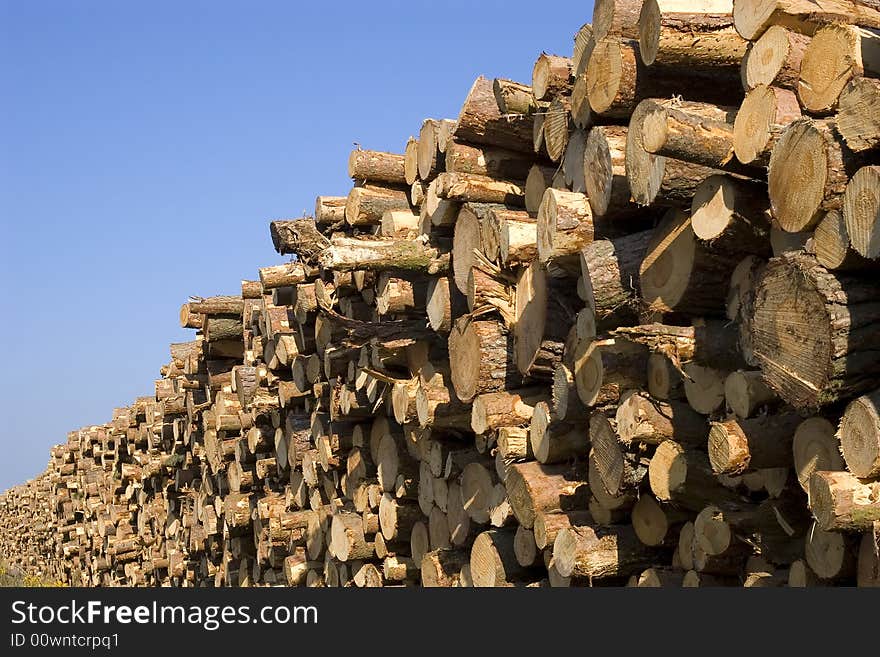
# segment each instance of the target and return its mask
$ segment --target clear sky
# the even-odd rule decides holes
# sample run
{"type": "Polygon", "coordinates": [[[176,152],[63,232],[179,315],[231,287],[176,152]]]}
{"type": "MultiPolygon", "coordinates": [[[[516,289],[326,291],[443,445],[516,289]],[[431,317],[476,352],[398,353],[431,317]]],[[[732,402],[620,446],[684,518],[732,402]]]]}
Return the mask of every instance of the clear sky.
{"type": "Polygon", "coordinates": [[[178,310],[188,295],[237,293],[242,278],[255,278],[259,267],[285,261],[272,250],[267,221],[312,211],[317,194],[343,195],[348,192],[347,157],[355,141],[365,148],[402,152],[408,135],[417,134],[423,118],[454,118],[476,75],[530,81],[532,65],[540,51],[571,55],[573,33],[592,16],[592,2],[483,1],[403,2],[152,2],[0,0],[0,220],[2,224],[2,304],[0,336],[4,356],[0,381],[0,490],[30,478],[46,467],[49,446],[64,441],[69,430],[110,420],[112,409],[152,392],[171,343],[192,338],[178,326],[178,310]]]}

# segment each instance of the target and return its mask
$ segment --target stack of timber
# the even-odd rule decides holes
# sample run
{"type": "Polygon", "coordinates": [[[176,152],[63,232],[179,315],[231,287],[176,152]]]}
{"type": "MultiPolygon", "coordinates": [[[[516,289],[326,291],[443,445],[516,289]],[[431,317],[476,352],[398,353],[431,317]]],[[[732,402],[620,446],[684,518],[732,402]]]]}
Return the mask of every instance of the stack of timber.
{"type": "Polygon", "coordinates": [[[181,324],[196,330],[193,342],[174,345],[153,394],[114,411],[111,422],[71,432],[40,477],[0,497],[0,549],[19,565],[76,585],[213,586],[783,586],[880,584],[880,46],[880,9],[873,0],[704,0],[597,0],[592,22],[576,32],[572,56],[541,53],[530,83],[479,77],[455,119],[426,119],[398,154],[356,149],[347,163],[354,186],[347,196],[318,196],[314,216],[271,222],[274,249],[292,260],[264,268],[233,297],[192,298],[181,308],[181,324]]]}

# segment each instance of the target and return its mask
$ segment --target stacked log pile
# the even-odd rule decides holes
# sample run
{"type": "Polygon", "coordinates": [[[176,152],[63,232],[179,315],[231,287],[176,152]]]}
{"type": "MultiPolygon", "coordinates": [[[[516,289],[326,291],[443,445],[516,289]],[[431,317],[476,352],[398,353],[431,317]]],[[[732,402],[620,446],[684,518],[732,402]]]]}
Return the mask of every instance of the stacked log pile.
{"type": "Polygon", "coordinates": [[[880,585],[880,74],[880,9],[873,0],[706,0],[597,0],[593,21],[576,32],[572,57],[541,53],[531,83],[477,78],[456,119],[427,119],[399,154],[356,149],[347,163],[354,186],[346,197],[318,196],[314,216],[271,222],[272,244],[292,261],[264,268],[233,297],[189,298],[180,322],[197,333],[190,343],[175,345],[151,396],[114,411],[111,422],[70,433],[40,478],[1,497],[3,552],[76,585],[537,586],[880,585]]]}

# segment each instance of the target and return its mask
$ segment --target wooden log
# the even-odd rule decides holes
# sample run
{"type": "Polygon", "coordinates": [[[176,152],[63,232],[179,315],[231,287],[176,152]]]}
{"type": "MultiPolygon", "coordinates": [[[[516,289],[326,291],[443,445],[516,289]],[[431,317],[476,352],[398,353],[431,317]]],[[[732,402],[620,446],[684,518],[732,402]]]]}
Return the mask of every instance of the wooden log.
{"type": "Polygon", "coordinates": [[[738,160],[744,164],[768,166],[773,148],[784,133],[789,124],[802,117],[801,110],[794,92],[780,87],[758,85],[747,93],[734,122],[733,145],[738,160]]]}
{"type": "Polygon", "coordinates": [[[774,147],[770,159],[768,180],[771,205],[774,217],[782,228],[789,232],[798,232],[813,228],[828,210],[841,209],[847,181],[859,168],[860,160],[845,145],[828,121],[801,119],[790,124],[774,147]]]}
{"type": "Polygon", "coordinates": [[[558,95],[570,94],[573,62],[571,58],[553,55],[542,52],[534,65],[532,75],[532,90],[534,98],[538,101],[555,99],[558,95]]]}
{"type": "Polygon", "coordinates": [[[345,221],[352,226],[379,225],[384,213],[391,210],[405,210],[410,208],[408,195],[406,191],[399,189],[375,185],[366,185],[359,187],[354,187],[348,195],[345,211],[345,221]]]}
{"type": "Polygon", "coordinates": [[[491,320],[478,320],[467,315],[455,321],[449,336],[449,348],[452,384],[459,399],[464,402],[469,402],[478,394],[503,390],[522,378],[517,371],[511,336],[500,322],[491,320]]]}
{"type": "Polygon", "coordinates": [[[837,434],[840,442],[840,450],[846,464],[847,470],[860,479],[874,479],[880,475],[880,409],[880,389],[857,398],[849,403],[841,419],[839,429],[837,434]]]}
{"type": "Polygon", "coordinates": [[[696,69],[702,68],[720,73],[726,69],[735,69],[738,74],[740,64],[746,52],[747,42],[734,29],[732,0],[710,0],[695,7],[690,3],[679,0],[644,0],[639,19],[639,43],[643,62],[648,65],[696,69]]]}
{"type": "Polygon", "coordinates": [[[434,119],[425,119],[421,127],[418,140],[417,161],[419,178],[423,181],[431,181],[443,168],[444,163],[439,150],[438,139],[440,126],[440,122],[434,119]]]}
{"type": "Polygon", "coordinates": [[[809,504],[819,528],[825,531],[857,531],[862,532],[872,529],[872,523],[880,519],[880,482],[863,483],[854,475],[848,472],[816,471],[811,476],[809,482],[809,504]]]}
{"type": "Polygon", "coordinates": [[[502,391],[480,395],[475,398],[472,405],[471,427],[476,434],[483,434],[502,427],[522,425],[530,421],[537,403],[546,399],[547,395],[543,388],[528,388],[526,389],[502,391]]]}
{"type": "Polygon", "coordinates": [[[495,209],[490,212],[492,220],[498,224],[499,236],[499,259],[501,263],[509,267],[530,262],[535,259],[537,252],[537,222],[527,212],[495,209]]]}
{"type": "Polygon", "coordinates": [[[712,244],[713,248],[735,250],[743,254],[752,254],[766,257],[770,255],[769,237],[770,233],[769,203],[763,183],[742,180],[731,176],[713,175],[701,183],[695,193],[691,209],[691,224],[696,237],[712,244]]]}
{"type": "Polygon", "coordinates": [[[626,445],[641,443],[658,445],[670,439],[686,445],[704,445],[708,434],[708,425],[705,418],[694,411],[686,404],[677,401],[663,402],[651,398],[643,393],[638,393],[629,396],[618,406],[615,417],[617,433],[622,443],[626,445]]]}
{"type": "Polygon", "coordinates": [[[531,154],[533,150],[532,126],[533,122],[531,115],[502,115],[495,99],[492,82],[481,76],[474,83],[462,107],[453,136],[457,140],[478,144],[493,146],[531,154]]]}
{"type": "Polygon", "coordinates": [[[582,343],[576,348],[574,370],[578,394],[582,402],[589,407],[617,404],[627,390],[639,389],[646,385],[646,366],[648,351],[644,346],[622,339],[605,339],[586,344],[582,343]]]}
{"type": "Polygon", "coordinates": [[[448,269],[448,256],[444,257],[438,250],[417,240],[383,240],[379,239],[338,237],[334,236],[331,240],[331,245],[319,256],[322,268],[346,272],[361,270],[376,271],[405,271],[437,273],[448,269]]]}
{"type": "Polygon", "coordinates": [[[535,405],[530,424],[529,436],[533,454],[538,461],[545,464],[563,462],[583,455],[587,452],[589,443],[589,435],[582,423],[569,423],[552,420],[549,404],[545,401],[541,401],[535,405]]]}
{"type": "Polygon", "coordinates": [[[807,533],[805,544],[804,553],[806,564],[816,579],[822,579],[824,583],[836,580],[850,583],[856,572],[856,562],[855,537],[839,532],[826,532],[813,525],[807,533]]]}
{"type": "Polygon", "coordinates": [[[763,381],[763,377],[760,371],[748,371],[738,370],[733,372],[725,379],[724,386],[725,399],[728,407],[739,418],[751,418],[760,407],[767,405],[773,405],[778,399],[775,394],[763,381]]]}
{"type": "Polygon", "coordinates": [[[392,185],[407,185],[404,169],[404,155],[368,150],[357,148],[351,152],[348,161],[348,176],[357,182],[364,182],[369,181],[392,185]]]}
{"type": "Polygon", "coordinates": [[[843,459],[840,454],[834,425],[823,417],[814,417],[805,420],[799,425],[794,435],[792,447],[794,471],[803,490],[808,491],[810,478],[815,471],[835,471],[842,470],[846,467],[843,459]]]}
{"type": "Polygon", "coordinates": [[[619,36],[630,39],[639,39],[638,23],[640,13],[642,9],[643,0],[595,0],[592,17],[592,35],[594,40],[599,41],[608,36],[619,36]]]}
{"type": "Polygon", "coordinates": [[[880,586],[880,523],[874,522],[872,530],[866,531],[863,535],[859,545],[857,561],[857,586],[862,587],[875,587],[880,586]]]}
{"type": "Polygon", "coordinates": [[[750,469],[788,467],[791,461],[793,435],[801,421],[800,416],[792,413],[784,413],[777,415],[770,415],[749,419],[733,419],[722,422],[711,422],[710,426],[708,446],[709,458],[713,471],[717,474],[733,475],[741,474],[750,469]]]}
{"type": "Polygon", "coordinates": [[[562,266],[564,262],[569,262],[577,258],[581,249],[594,240],[594,227],[592,213],[585,194],[548,188],[544,194],[537,214],[537,249],[539,262],[543,264],[554,263],[562,266]]]}
{"type": "Polygon", "coordinates": [[[567,465],[544,465],[533,461],[522,463],[514,463],[510,465],[506,482],[507,491],[512,510],[519,523],[527,528],[532,528],[537,514],[576,510],[584,506],[589,496],[588,484],[567,465]]]}
{"type": "Polygon", "coordinates": [[[524,190],[518,183],[498,180],[484,176],[472,174],[444,172],[438,175],[436,191],[439,198],[462,203],[466,202],[487,203],[496,203],[514,207],[524,205],[524,190]]]}
{"type": "Polygon", "coordinates": [[[627,219],[644,212],[631,199],[629,184],[626,175],[625,159],[626,155],[627,128],[623,126],[595,126],[589,131],[584,149],[584,159],[585,191],[595,217],[606,217],[611,221],[627,219]]]}
{"type": "Polygon", "coordinates": [[[699,511],[709,504],[717,504],[737,499],[736,493],[724,487],[713,474],[706,452],[686,448],[674,441],[664,441],[657,448],[650,462],[648,474],[651,490],[661,502],[672,502],[681,507],[695,511],[699,511]]]}
{"type": "Polygon", "coordinates": [[[500,587],[509,586],[519,581],[528,580],[532,575],[532,571],[518,562],[514,549],[515,530],[506,529],[495,529],[482,532],[477,536],[471,549],[470,558],[470,571],[474,587],[500,587]]]}
{"type": "Polygon", "coordinates": [[[591,464],[598,476],[605,491],[611,496],[636,491],[647,473],[647,467],[641,463],[636,453],[628,451],[627,446],[621,442],[610,420],[601,412],[594,412],[590,418],[589,425],[589,437],[591,448],[589,456],[591,464]]]}
{"type": "Polygon", "coordinates": [[[295,285],[306,281],[308,276],[306,268],[299,262],[292,262],[287,264],[260,268],[259,272],[260,276],[260,281],[264,291],[282,287],[295,285]]]}
{"type": "Polygon", "coordinates": [[[414,239],[419,235],[420,229],[420,215],[415,213],[407,209],[402,210],[390,210],[385,212],[382,216],[378,234],[382,237],[389,237],[399,239],[414,239]]]}
{"type": "Polygon", "coordinates": [[[493,83],[493,93],[501,115],[514,114],[531,114],[538,110],[539,106],[532,92],[531,86],[503,78],[494,78],[493,83]]]}
{"type": "Polygon", "coordinates": [[[690,217],[682,212],[671,209],[655,231],[640,268],[640,286],[643,299],[652,309],[662,312],[680,311],[694,315],[717,314],[720,308],[720,298],[715,291],[726,287],[731,274],[740,260],[731,253],[720,253],[695,240],[690,217]]]}
{"type": "Polygon", "coordinates": [[[773,25],[780,25],[806,35],[812,35],[823,25],[830,23],[843,22],[866,26],[880,29],[880,9],[869,1],[855,0],[822,0],[818,2],[810,0],[737,0],[734,6],[734,19],[737,31],[746,39],[755,40],[773,25]]]}
{"type": "Polygon", "coordinates": [[[838,131],[843,137],[847,145],[851,150],[859,152],[880,147],[880,98],[880,80],[868,78],[857,78],[850,81],[844,88],[839,97],[839,109],[836,125],[838,131]]]}
{"type": "Polygon", "coordinates": [[[588,79],[585,71],[575,79],[571,94],[571,112],[572,122],[575,127],[581,130],[586,131],[591,128],[595,120],[592,110],[589,104],[589,91],[587,85],[588,79]]]}
{"type": "Polygon", "coordinates": [[[562,162],[562,171],[565,183],[569,190],[576,193],[585,193],[585,161],[584,154],[586,143],[587,131],[580,129],[575,129],[570,134],[562,162]]]}
{"type": "Polygon", "coordinates": [[[852,248],[861,256],[875,260],[880,259],[880,190],[880,166],[867,166],[858,170],[847,184],[843,199],[843,216],[851,241],[852,248]]]}
{"type": "Polygon", "coordinates": [[[579,28],[574,37],[574,43],[572,59],[573,64],[572,69],[573,75],[578,76],[582,75],[585,71],[591,55],[595,42],[592,23],[586,23],[579,28]]]}
{"type": "Polygon", "coordinates": [[[748,92],[760,85],[773,86],[796,91],[800,75],[801,63],[810,38],[779,25],[773,25],[757,40],[750,44],[747,52],[742,61],[741,73],[744,87],[748,92]]]}
{"type": "Polygon", "coordinates": [[[347,197],[323,196],[316,197],[315,218],[316,223],[324,225],[338,225],[343,223],[345,219],[345,208],[347,201],[347,197]]]}
{"type": "Polygon", "coordinates": [[[588,526],[571,527],[560,531],[555,539],[553,547],[553,557],[557,568],[563,576],[586,577],[596,579],[621,576],[625,577],[642,570],[661,558],[661,552],[640,542],[631,526],[622,525],[608,528],[595,528],[588,526]]]}
{"type": "Polygon", "coordinates": [[[477,175],[502,180],[525,181],[534,162],[534,158],[530,155],[513,151],[452,141],[446,150],[445,159],[445,172],[477,175]]]}
{"type": "Polygon", "coordinates": [[[466,550],[442,549],[426,552],[421,560],[421,582],[424,587],[451,587],[460,585],[460,577],[463,566],[469,562],[469,556],[466,550]]]}
{"type": "Polygon", "coordinates": [[[864,392],[871,388],[871,378],[880,368],[879,356],[868,346],[875,343],[874,324],[880,312],[876,285],[860,280],[830,273],[809,256],[802,254],[786,254],[771,261],[757,287],[751,334],[754,352],[761,365],[766,383],[784,400],[798,408],[816,407],[864,392]],[[846,306],[835,305],[842,299],[846,300],[846,306]]]}
{"type": "Polygon", "coordinates": [[[831,24],[818,30],[812,38],[804,53],[800,69],[800,77],[797,88],[800,101],[805,110],[814,114],[830,114],[836,110],[841,92],[850,80],[867,74],[873,77],[880,76],[880,31],[872,31],[851,25],[831,24]]]}
{"type": "Polygon", "coordinates": [[[545,113],[543,126],[544,130],[544,145],[548,155],[553,162],[561,162],[566,150],[571,130],[571,109],[570,98],[566,96],[558,96],[551,102],[545,113]]]}
{"type": "Polygon", "coordinates": [[[447,333],[451,330],[453,321],[464,314],[466,299],[451,281],[448,276],[440,276],[431,278],[428,288],[426,312],[430,326],[436,331],[442,333],[447,333]]]}

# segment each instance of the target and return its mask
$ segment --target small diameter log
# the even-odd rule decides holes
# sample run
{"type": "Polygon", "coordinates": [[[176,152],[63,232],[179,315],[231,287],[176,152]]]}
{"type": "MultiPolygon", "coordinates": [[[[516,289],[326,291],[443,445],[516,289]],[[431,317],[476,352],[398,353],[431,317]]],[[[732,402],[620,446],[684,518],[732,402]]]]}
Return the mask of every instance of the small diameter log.
{"type": "Polygon", "coordinates": [[[345,221],[352,226],[360,226],[379,225],[384,213],[391,210],[405,210],[410,209],[408,194],[405,190],[373,185],[366,185],[361,187],[354,187],[348,195],[345,211],[345,221]]]}
{"type": "Polygon", "coordinates": [[[859,255],[875,260],[880,259],[880,166],[867,166],[858,170],[847,185],[843,199],[843,215],[853,248],[859,255]]]}
{"type": "Polygon", "coordinates": [[[552,186],[556,171],[554,168],[535,163],[530,168],[527,175],[524,190],[524,199],[525,207],[527,212],[534,215],[538,212],[545,190],[552,186]]]}
{"type": "Polygon", "coordinates": [[[530,388],[526,389],[502,391],[480,395],[475,398],[472,405],[471,427],[476,434],[483,434],[502,427],[515,426],[528,423],[532,418],[537,403],[546,400],[547,394],[545,388],[530,388]]]}
{"type": "Polygon", "coordinates": [[[712,422],[710,426],[708,445],[709,459],[715,474],[735,475],[741,474],[751,469],[788,467],[791,462],[791,447],[794,433],[801,421],[801,417],[791,412],[777,415],[768,415],[750,419],[733,419],[722,422],[712,422]]]}
{"type": "Polygon", "coordinates": [[[447,333],[451,330],[453,321],[464,313],[466,309],[466,299],[446,275],[431,278],[427,292],[427,301],[426,312],[429,324],[436,332],[447,333]]]}
{"type": "Polygon", "coordinates": [[[562,163],[562,169],[564,180],[566,185],[572,192],[581,193],[585,193],[585,161],[584,156],[587,134],[586,130],[576,129],[571,132],[562,163]]]}
{"type": "Polygon", "coordinates": [[[455,285],[462,294],[467,294],[469,278],[476,259],[474,251],[481,249],[483,224],[475,213],[467,206],[462,206],[455,224],[452,251],[452,268],[455,285]]]}
{"type": "Polygon", "coordinates": [[[641,206],[656,204],[663,206],[676,206],[689,207],[694,193],[699,184],[716,171],[702,165],[653,154],[647,151],[645,145],[645,137],[647,118],[659,107],[669,107],[677,101],[657,100],[649,99],[642,102],[636,107],[630,120],[627,136],[626,153],[626,171],[633,200],[641,206]]]}
{"type": "Polygon", "coordinates": [[[590,129],[594,122],[594,116],[589,104],[586,72],[579,74],[575,80],[571,95],[571,111],[572,121],[575,127],[581,130],[586,131],[590,129]]]}
{"type": "Polygon", "coordinates": [[[538,101],[555,99],[559,95],[570,94],[573,62],[571,58],[541,53],[533,67],[532,78],[532,89],[534,97],[538,101]]]}
{"type": "Polygon", "coordinates": [[[564,364],[559,364],[554,372],[551,390],[551,405],[553,418],[570,422],[585,421],[591,413],[582,403],[578,397],[575,378],[571,369],[564,364]]]}
{"type": "Polygon", "coordinates": [[[771,249],[769,239],[771,225],[768,200],[764,184],[735,178],[728,175],[712,175],[697,187],[691,208],[691,224],[696,237],[712,244],[713,248],[738,251],[742,254],[751,254],[769,257],[771,249]]]}
{"type": "Polygon", "coordinates": [[[744,164],[768,166],[772,150],[789,125],[802,117],[799,103],[793,91],[772,86],[758,85],[747,93],[734,122],[733,145],[738,160],[744,164]]]}
{"type": "Polygon", "coordinates": [[[805,420],[799,425],[794,435],[792,444],[793,462],[795,473],[802,488],[807,491],[809,487],[809,479],[816,470],[828,471],[836,471],[843,470],[846,466],[844,461],[840,454],[834,425],[826,419],[821,417],[814,417],[805,420]]]}
{"type": "Polygon", "coordinates": [[[880,389],[855,399],[848,404],[841,420],[838,432],[841,452],[846,463],[847,470],[861,479],[873,479],[880,476],[880,389]]]}
{"type": "Polygon", "coordinates": [[[560,530],[574,526],[591,525],[592,521],[589,512],[582,510],[574,510],[567,512],[540,512],[535,516],[533,534],[535,543],[538,549],[543,550],[552,547],[556,537],[560,530]]]}
{"type": "Polygon", "coordinates": [[[782,25],[803,34],[812,35],[824,24],[839,22],[850,22],[880,29],[880,10],[872,2],[864,0],[824,0],[820,3],[810,0],[736,0],[733,13],[736,29],[745,39],[756,40],[772,25],[782,25]]]}
{"type": "Polygon", "coordinates": [[[861,161],[845,145],[829,121],[802,119],[791,123],[772,150],[768,178],[770,199],[774,217],[782,228],[789,232],[800,232],[814,227],[828,210],[841,208],[848,178],[856,172],[861,161]]]}
{"type": "Polygon", "coordinates": [[[659,444],[671,440],[688,445],[704,445],[708,434],[708,424],[705,418],[691,409],[687,404],[675,401],[667,403],[656,400],[643,393],[638,393],[629,396],[618,406],[615,417],[618,435],[623,444],[630,445],[638,443],[659,444]]]}
{"type": "Polygon", "coordinates": [[[533,140],[532,136],[533,118],[529,115],[520,114],[512,115],[503,115],[500,111],[494,95],[492,81],[480,76],[473,84],[459,114],[456,128],[453,134],[454,138],[461,141],[498,147],[525,153],[533,153],[533,140]]]}
{"type": "Polygon", "coordinates": [[[190,301],[182,306],[180,312],[180,327],[188,327],[190,316],[209,315],[241,319],[245,304],[243,299],[238,296],[216,296],[190,301]]]}
{"type": "Polygon", "coordinates": [[[652,495],[642,494],[631,511],[632,524],[637,536],[642,543],[649,546],[673,546],[677,545],[680,529],[690,515],[685,511],[677,509],[671,505],[660,505],[652,495]]]}
{"type": "Polygon", "coordinates": [[[693,326],[675,326],[660,324],[648,324],[631,327],[621,327],[613,331],[610,335],[644,345],[654,353],[662,353],[671,359],[680,368],[683,361],[693,361],[700,364],[711,364],[722,369],[732,369],[744,364],[738,350],[737,329],[724,320],[709,320],[694,320],[693,326]]]}
{"type": "Polygon", "coordinates": [[[699,413],[706,415],[710,415],[720,408],[724,402],[725,397],[724,390],[724,382],[728,373],[727,371],[701,365],[692,362],[684,365],[683,370],[685,377],[684,385],[686,398],[691,407],[699,413]]]}
{"type": "Polygon", "coordinates": [[[727,407],[739,418],[748,418],[754,415],[759,408],[777,402],[778,398],[772,390],[764,383],[762,373],[758,371],[745,371],[739,370],[729,374],[724,383],[724,390],[727,407]]]}
{"type": "Polygon", "coordinates": [[[469,402],[478,394],[498,391],[511,387],[517,387],[516,382],[523,380],[517,371],[511,336],[500,321],[488,320],[479,320],[467,315],[456,320],[448,340],[452,384],[459,399],[464,402],[469,402]]]}
{"type": "Polygon", "coordinates": [[[766,383],[783,399],[797,408],[814,408],[870,390],[880,369],[880,355],[874,349],[877,343],[877,319],[880,315],[880,304],[877,285],[864,280],[831,273],[820,266],[813,257],[803,254],[786,254],[770,261],[757,287],[751,332],[754,354],[760,363],[766,383]]]}
{"type": "Polygon", "coordinates": [[[734,156],[734,123],[737,113],[735,108],[718,106],[706,103],[680,101],[670,105],[651,103],[643,120],[641,131],[642,143],[648,153],[677,159],[751,177],[758,177],[761,173],[753,168],[743,166],[734,156]]]}
{"type": "Polygon", "coordinates": [[[571,117],[570,98],[565,96],[555,97],[545,112],[543,128],[544,134],[544,145],[548,155],[553,162],[561,162],[567,146],[572,124],[571,117]]]}
{"type": "Polygon", "coordinates": [[[638,25],[640,12],[643,4],[643,0],[595,0],[592,17],[593,38],[597,41],[601,40],[608,36],[619,36],[630,39],[638,39],[639,35],[638,25]]]}
{"type": "Polygon", "coordinates": [[[589,488],[586,481],[579,479],[577,474],[567,465],[545,465],[532,461],[523,463],[514,463],[510,465],[505,483],[509,500],[513,513],[520,524],[527,528],[533,528],[537,514],[545,514],[584,508],[589,498],[589,488]]]}
{"type": "Polygon", "coordinates": [[[444,172],[438,175],[436,193],[442,199],[458,202],[497,203],[515,207],[524,205],[524,189],[517,183],[500,180],[473,174],[444,172]]]}
{"type": "Polygon", "coordinates": [[[828,114],[837,109],[839,95],[850,80],[865,75],[880,77],[880,32],[872,31],[852,25],[833,24],[819,29],[809,42],[802,59],[798,87],[798,95],[805,110],[813,114],[828,114]]]}
{"type": "Polygon", "coordinates": [[[525,181],[535,160],[533,156],[513,151],[452,141],[448,146],[445,156],[445,172],[484,176],[499,180],[525,181]]]}
{"type": "Polygon", "coordinates": [[[623,126],[596,126],[589,131],[584,148],[584,161],[585,191],[595,217],[606,217],[611,221],[619,219],[624,220],[645,212],[633,202],[626,173],[626,154],[627,128],[623,126]]]}
{"type": "Polygon", "coordinates": [[[495,308],[506,321],[512,321],[514,317],[514,292],[509,281],[500,270],[489,271],[487,267],[474,265],[471,270],[467,285],[467,306],[469,312],[480,311],[495,308]]]}
{"type": "Polygon", "coordinates": [[[644,346],[622,339],[607,339],[586,344],[582,342],[576,348],[574,370],[578,394],[582,402],[589,407],[617,404],[627,390],[634,390],[642,388],[646,385],[646,378],[648,351],[644,346]]]}
{"type": "Polygon", "coordinates": [[[204,323],[203,330],[206,342],[210,343],[221,342],[229,340],[235,340],[239,341],[242,339],[243,325],[240,319],[211,316],[206,316],[204,323]]]}
{"type": "Polygon", "coordinates": [[[494,529],[481,533],[477,536],[471,549],[470,560],[470,571],[474,587],[500,587],[509,586],[515,582],[527,580],[533,575],[528,568],[519,564],[514,549],[515,530],[507,529],[494,529]]]}
{"type": "Polygon", "coordinates": [[[307,277],[307,273],[305,268],[301,262],[292,262],[286,264],[268,267],[259,268],[260,281],[264,291],[288,286],[292,286],[306,281],[307,277]]]}
{"type": "Polygon", "coordinates": [[[684,387],[684,381],[681,370],[665,355],[658,353],[652,353],[649,357],[647,365],[647,390],[652,397],[658,400],[680,400],[685,398],[684,387]]]}
{"type": "Polygon", "coordinates": [[[518,524],[514,537],[513,549],[517,562],[520,566],[527,567],[534,565],[538,558],[539,554],[536,545],[533,531],[525,528],[518,524]]]}
{"type": "Polygon", "coordinates": [[[726,69],[734,69],[739,72],[740,63],[746,52],[747,42],[736,31],[733,23],[732,0],[707,0],[694,8],[692,3],[684,3],[679,0],[644,0],[639,20],[639,41],[643,63],[647,65],[687,68],[701,68],[720,72],[726,69]]]}
{"type": "Polygon", "coordinates": [[[418,141],[415,137],[410,136],[407,141],[404,152],[404,172],[406,184],[412,186],[419,182],[418,167],[418,141]]]}
{"type": "Polygon", "coordinates": [[[429,587],[443,587],[448,588],[460,585],[462,569],[469,563],[469,555],[467,551],[450,549],[441,549],[425,553],[421,560],[421,565],[420,569],[422,586],[429,587]]]}
{"type": "Polygon", "coordinates": [[[814,578],[829,582],[834,580],[851,581],[856,572],[856,562],[855,537],[839,532],[824,531],[813,525],[807,533],[805,544],[804,553],[806,564],[814,578]]]}
{"type": "Polygon", "coordinates": [[[474,523],[485,524],[490,521],[490,510],[494,497],[494,483],[489,470],[478,462],[471,462],[464,467],[461,474],[461,497],[465,511],[474,523]]]}
{"type": "Polygon", "coordinates": [[[855,531],[862,532],[870,530],[874,522],[880,520],[880,482],[863,483],[854,475],[848,472],[816,471],[810,476],[809,491],[809,504],[819,528],[826,531],[855,531]]]}
{"type": "Polygon", "coordinates": [[[425,119],[422,124],[418,140],[417,161],[419,178],[423,181],[430,181],[443,169],[444,163],[439,150],[438,139],[440,126],[440,122],[434,119],[425,119]]]}
{"type": "Polygon", "coordinates": [[[409,540],[414,526],[423,518],[419,505],[412,503],[407,503],[401,500],[396,500],[391,494],[386,492],[382,496],[379,506],[379,520],[382,536],[388,541],[399,540],[409,540]]]}
{"type": "Polygon", "coordinates": [[[512,114],[533,114],[539,106],[535,99],[530,86],[509,79],[495,78],[492,83],[494,96],[501,115],[512,114]]]}
{"type": "Polygon", "coordinates": [[[538,210],[537,221],[537,248],[539,261],[543,264],[554,263],[562,265],[576,259],[581,249],[594,240],[594,229],[592,212],[586,196],[582,193],[570,192],[548,188],[545,192],[538,210]]]}
{"type": "Polygon", "coordinates": [[[348,176],[356,181],[361,182],[369,181],[383,184],[398,185],[402,186],[407,184],[404,169],[404,155],[368,150],[362,150],[358,148],[351,152],[348,162],[348,176]]]}
{"type": "Polygon", "coordinates": [[[335,237],[331,238],[331,245],[319,256],[322,268],[345,272],[361,270],[376,271],[405,271],[437,273],[448,269],[448,256],[442,256],[437,249],[429,246],[417,240],[389,240],[362,238],[335,237]]]}
{"type": "Polygon", "coordinates": [[[868,259],[856,252],[852,246],[847,226],[842,213],[836,209],[828,212],[816,227],[813,236],[813,248],[817,261],[827,269],[835,271],[851,271],[874,268],[880,263],[868,259]]]}
{"type": "Polygon", "coordinates": [[[750,44],[748,51],[742,61],[741,73],[744,87],[748,92],[760,85],[769,85],[792,90],[797,89],[803,55],[810,41],[809,37],[798,33],[779,25],[773,25],[758,40],[750,44]]]}
{"type": "Polygon", "coordinates": [[[639,269],[652,236],[652,231],[642,231],[610,240],[597,240],[586,246],[580,252],[581,273],[586,293],[586,305],[595,315],[596,322],[600,325],[619,325],[632,323],[637,319],[639,286],[639,269]]]}
{"type": "Polygon", "coordinates": [[[606,492],[614,497],[637,490],[647,473],[647,466],[641,463],[638,454],[628,451],[628,446],[622,443],[610,421],[602,412],[594,412],[590,419],[589,426],[589,440],[592,448],[589,455],[591,468],[594,468],[606,492]]]}
{"type": "Polygon", "coordinates": [[[642,60],[638,41],[608,37],[596,43],[586,71],[588,95],[591,109],[597,114],[607,119],[627,119],[641,101],[647,98],[669,98],[684,91],[688,99],[715,103],[730,104],[737,103],[742,95],[738,66],[718,69],[713,67],[648,67],[642,60]]]}
{"type": "Polygon", "coordinates": [[[868,78],[857,78],[849,82],[843,90],[839,99],[839,111],[837,118],[836,127],[850,149],[857,152],[880,148],[880,80],[868,78]]]}
{"type": "Polygon", "coordinates": [[[515,319],[513,331],[515,360],[518,370],[522,376],[551,380],[555,366],[561,362],[566,338],[575,320],[577,303],[575,290],[563,279],[553,279],[539,263],[535,262],[520,271],[516,284],[515,319]]]}
{"type": "Polygon", "coordinates": [[[736,493],[724,487],[713,474],[708,457],[704,452],[693,449],[687,449],[677,442],[665,441],[658,446],[650,462],[648,474],[651,490],[661,502],[673,502],[680,507],[695,511],[699,511],[709,504],[718,504],[737,499],[736,493]]]}
{"type": "Polygon", "coordinates": [[[382,237],[387,237],[401,239],[412,239],[418,236],[420,231],[420,215],[415,213],[408,209],[401,210],[390,210],[385,212],[382,216],[378,233],[382,237]]]}
{"type": "Polygon", "coordinates": [[[577,423],[555,422],[551,420],[551,413],[549,405],[546,401],[541,401],[534,406],[533,414],[531,418],[529,434],[532,451],[538,461],[545,464],[552,463],[559,463],[586,454],[589,444],[589,434],[583,423],[577,423]]]}
{"type": "Polygon", "coordinates": [[[497,222],[499,235],[499,259],[501,263],[509,267],[530,262],[537,256],[537,221],[527,213],[520,211],[495,209],[490,212],[490,216],[493,222],[497,222]]]}
{"type": "Polygon", "coordinates": [[[345,209],[348,197],[322,196],[316,197],[315,214],[315,219],[316,223],[324,225],[335,225],[343,223],[345,219],[345,209]]]}
{"type": "Polygon", "coordinates": [[[716,315],[722,311],[723,299],[718,290],[726,290],[732,273],[741,259],[741,255],[716,250],[696,239],[689,216],[682,211],[670,210],[655,231],[640,268],[641,296],[651,309],[658,312],[684,312],[695,316],[716,315]]]}
{"type": "Polygon", "coordinates": [[[625,577],[641,571],[663,557],[662,552],[640,543],[631,525],[612,526],[614,527],[595,528],[588,526],[575,526],[559,531],[553,546],[553,558],[559,573],[565,577],[582,577],[594,579],[601,579],[609,577],[625,577]]]}

